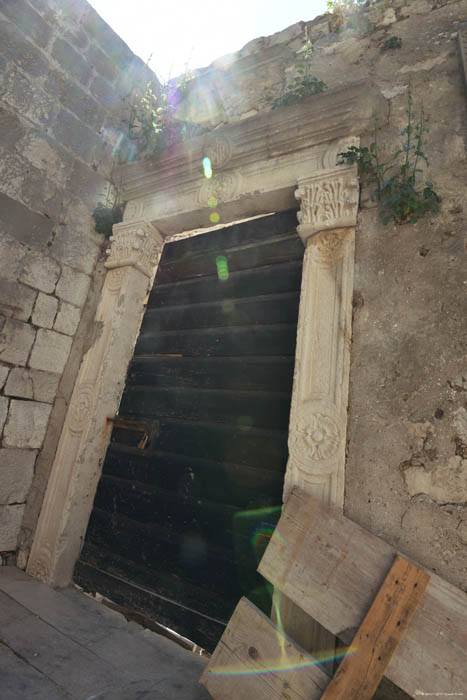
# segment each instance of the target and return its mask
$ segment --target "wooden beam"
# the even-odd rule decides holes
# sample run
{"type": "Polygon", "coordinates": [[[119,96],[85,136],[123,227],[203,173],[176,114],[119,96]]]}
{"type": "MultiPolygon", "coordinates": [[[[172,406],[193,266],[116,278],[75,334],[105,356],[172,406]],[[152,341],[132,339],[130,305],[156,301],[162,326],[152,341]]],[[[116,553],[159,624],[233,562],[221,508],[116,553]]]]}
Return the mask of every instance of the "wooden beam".
{"type": "MultiPolygon", "coordinates": [[[[396,551],[392,546],[321,503],[316,498],[294,489],[283,511],[281,518],[259,566],[260,573],[289,598],[345,643],[350,643],[391,567],[396,551]]],[[[406,634],[397,648],[386,670],[386,676],[413,697],[426,693],[464,693],[467,686],[467,601],[464,593],[433,573],[424,595],[414,615],[406,634]]]]}
{"type": "Polygon", "coordinates": [[[331,679],[317,664],[316,660],[278,631],[272,622],[250,602],[243,597],[237,607],[202,676],[200,681],[215,700],[318,700],[331,679]]]}
{"type": "Polygon", "coordinates": [[[322,696],[322,700],[371,700],[398,645],[407,630],[413,615],[423,595],[430,578],[426,572],[416,567],[401,556],[397,556],[393,565],[362,623],[350,646],[353,652],[345,657],[341,663],[336,674],[322,696]]]}

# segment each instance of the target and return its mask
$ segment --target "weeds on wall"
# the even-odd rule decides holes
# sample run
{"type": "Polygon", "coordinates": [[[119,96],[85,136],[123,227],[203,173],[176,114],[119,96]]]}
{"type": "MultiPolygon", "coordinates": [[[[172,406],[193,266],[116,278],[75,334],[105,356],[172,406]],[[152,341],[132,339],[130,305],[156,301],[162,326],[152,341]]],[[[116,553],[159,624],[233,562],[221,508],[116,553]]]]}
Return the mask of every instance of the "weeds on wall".
{"type": "Polygon", "coordinates": [[[135,146],[137,153],[145,157],[156,155],[177,142],[189,139],[201,133],[204,129],[195,123],[177,118],[177,112],[181,101],[186,92],[188,84],[192,77],[189,72],[185,72],[180,78],[162,84],[159,91],[155,91],[151,82],[147,84],[143,93],[136,94],[130,103],[128,118],[123,120],[128,138],[135,146]]]}
{"type": "Polygon", "coordinates": [[[414,113],[412,96],[410,88],[408,93],[407,126],[402,130],[403,142],[400,147],[388,161],[382,162],[381,152],[377,139],[377,118],[375,118],[372,143],[369,148],[352,146],[346,151],[338,154],[339,159],[338,164],[357,164],[360,174],[364,177],[363,186],[373,186],[374,188],[370,196],[372,201],[378,201],[381,208],[380,215],[384,225],[393,219],[397,224],[414,223],[426,213],[439,211],[441,197],[434,191],[432,182],[426,181],[420,184],[424,170],[420,165],[430,166],[423,149],[424,145],[424,135],[429,131],[425,124],[423,103],[417,120],[414,113]]]}
{"type": "Polygon", "coordinates": [[[273,109],[284,105],[288,105],[297,103],[308,96],[320,93],[327,89],[327,84],[317,77],[312,75],[311,68],[313,50],[311,41],[306,34],[306,40],[304,45],[300,51],[302,58],[296,65],[296,76],[286,88],[282,95],[274,100],[272,107],[273,109]]]}

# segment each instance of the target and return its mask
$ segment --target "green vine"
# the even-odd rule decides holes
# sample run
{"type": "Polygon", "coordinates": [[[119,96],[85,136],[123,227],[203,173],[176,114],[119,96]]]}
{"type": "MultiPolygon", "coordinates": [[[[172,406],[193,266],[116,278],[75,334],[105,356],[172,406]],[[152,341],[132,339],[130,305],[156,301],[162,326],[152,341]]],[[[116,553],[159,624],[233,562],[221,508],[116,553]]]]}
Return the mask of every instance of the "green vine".
{"type": "Polygon", "coordinates": [[[405,137],[400,149],[386,162],[382,162],[380,149],[377,139],[377,120],[376,116],[373,134],[373,140],[369,148],[352,146],[347,151],[339,153],[339,164],[357,164],[360,173],[366,177],[362,185],[375,186],[370,197],[372,201],[379,201],[381,208],[380,215],[384,224],[394,220],[397,224],[414,223],[426,213],[439,211],[441,197],[434,191],[432,182],[425,182],[423,186],[418,183],[424,170],[418,166],[422,160],[429,167],[428,160],[423,150],[423,136],[429,131],[425,124],[423,105],[421,105],[418,121],[415,117],[412,94],[410,88],[408,94],[407,125],[400,134],[405,137]]]}
{"type": "Polygon", "coordinates": [[[311,68],[313,50],[311,41],[306,34],[306,41],[301,50],[303,57],[301,61],[296,64],[296,76],[288,86],[282,95],[274,100],[272,107],[275,108],[285,105],[295,104],[299,102],[307,96],[323,92],[328,87],[326,83],[320,79],[312,75],[311,68]]]}

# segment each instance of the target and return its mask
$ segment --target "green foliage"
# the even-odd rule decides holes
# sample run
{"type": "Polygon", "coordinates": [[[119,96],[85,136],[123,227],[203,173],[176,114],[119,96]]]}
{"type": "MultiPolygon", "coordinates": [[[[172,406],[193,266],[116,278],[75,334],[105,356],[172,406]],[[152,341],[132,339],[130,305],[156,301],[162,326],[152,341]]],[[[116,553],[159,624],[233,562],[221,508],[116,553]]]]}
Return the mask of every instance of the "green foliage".
{"type": "Polygon", "coordinates": [[[410,89],[408,94],[407,125],[401,133],[405,140],[398,151],[386,162],[382,162],[380,150],[377,140],[377,117],[373,132],[373,140],[369,148],[351,147],[346,151],[339,153],[339,164],[357,164],[360,173],[366,177],[364,185],[375,186],[370,199],[379,201],[381,208],[380,215],[384,224],[392,220],[399,224],[414,223],[426,213],[439,211],[440,196],[434,191],[432,182],[418,183],[424,170],[418,166],[422,160],[428,166],[428,160],[423,150],[423,136],[429,131],[426,127],[423,106],[421,104],[419,119],[415,120],[412,95],[410,89]]]}
{"type": "Polygon", "coordinates": [[[357,8],[371,3],[367,0],[327,0],[327,11],[331,13],[342,12],[352,12],[357,8]]]}
{"type": "Polygon", "coordinates": [[[396,36],[392,36],[386,40],[383,45],[382,50],[384,51],[397,49],[402,47],[402,39],[396,36]]]}
{"type": "Polygon", "coordinates": [[[272,107],[275,108],[285,105],[295,104],[299,102],[307,96],[323,92],[328,87],[326,83],[311,74],[312,43],[306,36],[306,41],[301,50],[303,56],[300,62],[296,64],[296,71],[297,75],[287,87],[283,94],[274,101],[272,107]]]}
{"type": "Polygon", "coordinates": [[[122,121],[126,126],[128,140],[134,143],[137,153],[145,156],[158,154],[176,142],[194,137],[203,131],[202,127],[191,122],[178,119],[176,115],[191,76],[187,72],[177,80],[169,81],[163,84],[157,92],[150,81],[143,92],[136,91],[136,95],[130,103],[128,118],[122,121]]]}
{"type": "Polygon", "coordinates": [[[95,224],[95,231],[98,233],[103,233],[107,237],[111,237],[113,224],[122,222],[124,206],[123,204],[109,206],[106,204],[99,202],[92,213],[95,224]]]}

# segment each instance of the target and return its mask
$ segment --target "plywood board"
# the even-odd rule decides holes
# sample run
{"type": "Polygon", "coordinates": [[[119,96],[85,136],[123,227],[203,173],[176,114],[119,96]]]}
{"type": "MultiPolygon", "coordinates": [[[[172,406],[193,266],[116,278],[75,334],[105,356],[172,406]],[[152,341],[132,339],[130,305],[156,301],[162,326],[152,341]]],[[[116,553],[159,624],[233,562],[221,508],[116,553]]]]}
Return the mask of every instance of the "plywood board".
{"type": "MultiPolygon", "coordinates": [[[[396,551],[390,545],[343,516],[331,510],[313,497],[294,489],[285,507],[278,525],[259,566],[260,573],[307,613],[318,620],[323,626],[347,644],[351,641],[391,567],[396,551]]],[[[433,573],[423,598],[414,615],[406,635],[398,647],[386,671],[386,676],[413,697],[425,693],[465,693],[467,686],[467,598],[463,592],[433,573]]]]}
{"type": "Polygon", "coordinates": [[[201,682],[216,700],[319,700],[330,679],[317,664],[315,660],[285,636],[280,634],[272,622],[251,603],[243,597],[236,609],[201,678],[201,682]]]}
{"type": "Polygon", "coordinates": [[[345,657],[340,665],[336,674],[322,696],[322,700],[371,700],[398,645],[407,630],[414,613],[424,593],[430,577],[427,573],[409,562],[401,556],[397,556],[391,569],[352,642],[351,647],[355,652],[345,657]]]}

